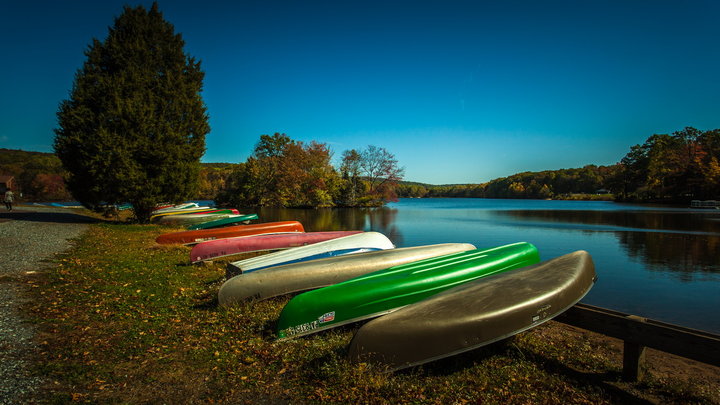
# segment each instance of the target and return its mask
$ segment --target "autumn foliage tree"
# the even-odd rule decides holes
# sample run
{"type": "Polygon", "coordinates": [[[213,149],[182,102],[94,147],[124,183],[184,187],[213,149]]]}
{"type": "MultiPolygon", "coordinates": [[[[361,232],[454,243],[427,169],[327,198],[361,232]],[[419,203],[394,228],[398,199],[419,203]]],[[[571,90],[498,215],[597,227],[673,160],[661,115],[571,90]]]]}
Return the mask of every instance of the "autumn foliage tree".
{"type": "Polygon", "coordinates": [[[306,143],[293,140],[285,134],[276,133],[272,135],[262,135],[251,156],[237,167],[228,180],[227,187],[218,196],[218,203],[240,206],[316,207],[326,207],[333,206],[340,179],[331,164],[331,152],[326,144],[314,142],[306,143]]]}
{"type": "Polygon", "coordinates": [[[620,187],[626,199],[649,200],[665,200],[682,201],[690,199],[720,199],[720,130],[703,131],[690,127],[670,134],[656,134],[649,137],[644,144],[633,146],[630,151],[621,161],[618,174],[620,187]]]}
{"type": "Polygon", "coordinates": [[[104,41],[94,40],[85,52],[87,59],[76,75],[70,97],[60,104],[54,148],[68,174],[67,185],[75,198],[88,208],[98,210],[109,204],[131,202],[138,221],[147,221],[156,202],[179,202],[197,193],[201,157],[205,150],[205,136],[209,131],[208,118],[201,94],[204,75],[199,62],[184,52],[184,41],[171,24],[164,20],[155,2],[150,9],[125,7],[123,12],[115,21],[104,41]]]}
{"type": "Polygon", "coordinates": [[[32,152],[0,148],[0,174],[12,175],[15,179],[14,189],[16,198],[28,201],[65,201],[70,199],[71,197],[65,186],[63,178],[64,171],[60,161],[54,154],[39,152],[32,152]]]}
{"type": "Polygon", "coordinates": [[[212,200],[221,190],[225,188],[229,177],[232,173],[236,165],[224,163],[203,163],[200,172],[199,188],[193,197],[202,200],[212,200]]]}
{"type": "Polygon", "coordinates": [[[380,205],[394,197],[393,188],[402,175],[402,169],[397,167],[397,159],[383,148],[371,147],[361,152],[353,150],[344,152],[339,172],[331,165],[332,152],[326,144],[315,142],[306,143],[293,140],[285,134],[276,133],[272,135],[262,135],[253,152],[246,162],[240,163],[228,179],[226,188],[218,194],[217,201],[223,205],[252,206],[300,207],[363,206],[380,205]]]}

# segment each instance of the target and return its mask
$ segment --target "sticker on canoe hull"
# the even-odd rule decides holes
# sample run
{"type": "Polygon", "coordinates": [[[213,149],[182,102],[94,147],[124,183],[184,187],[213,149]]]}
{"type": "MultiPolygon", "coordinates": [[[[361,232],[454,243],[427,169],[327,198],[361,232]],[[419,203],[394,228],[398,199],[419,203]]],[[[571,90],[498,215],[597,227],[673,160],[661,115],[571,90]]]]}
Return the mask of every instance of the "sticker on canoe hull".
{"type": "Polygon", "coordinates": [[[543,319],[547,318],[549,310],[550,310],[551,306],[550,304],[547,304],[537,309],[536,313],[537,314],[532,317],[532,323],[535,323],[540,321],[543,319]]]}
{"type": "Polygon", "coordinates": [[[318,318],[318,322],[321,324],[333,321],[335,318],[335,311],[333,311],[324,314],[318,318]]]}
{"type": "Polygon", "coordinates": [[[320,328],[322,324],[334,321],[335,319],[335,311],[331,311],[324,314],[320,316],[317,320],[310,322],[305,323],[295,326],[291,326],[284,330],[279,332],[279,337],[291,337],[300,334],[306,333],[316,329],[320,328]]]}
{"type": "Polygon", "coordinates": [[[319,327],[319,321],[314,321],[294,326],[289,327],[282,331],[280,331],[279,336],[280,338],[287,337],[291,337],[303,333],[311,331],[319,327]]]}

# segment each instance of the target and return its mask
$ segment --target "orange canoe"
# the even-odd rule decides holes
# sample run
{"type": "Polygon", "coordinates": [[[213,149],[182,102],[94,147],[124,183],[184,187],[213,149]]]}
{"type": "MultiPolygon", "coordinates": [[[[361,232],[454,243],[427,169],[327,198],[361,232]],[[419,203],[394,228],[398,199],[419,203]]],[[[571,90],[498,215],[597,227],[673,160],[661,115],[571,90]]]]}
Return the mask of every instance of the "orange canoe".
{"type": "Polygon", "coordinates": [[[245,225],[241,225],[218,228],[177,232],[164,234],[157,237],[156,242],[160,244],[192,244],[210,240],[220,239],[233,237],[257,235],[261,234],[285,232],[305,232],[302,224],[296,221],[284,221],[280,222],[275,222],[245,225]]]}

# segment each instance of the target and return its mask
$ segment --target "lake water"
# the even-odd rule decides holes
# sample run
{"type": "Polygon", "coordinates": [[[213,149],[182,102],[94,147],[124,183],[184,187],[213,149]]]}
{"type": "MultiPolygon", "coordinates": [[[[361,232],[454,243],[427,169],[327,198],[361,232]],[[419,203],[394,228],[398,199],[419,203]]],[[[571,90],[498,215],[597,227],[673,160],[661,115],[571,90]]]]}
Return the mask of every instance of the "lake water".
{"type": "Polygon", "coordinates": [[[578,250],[588,250],[595,262],[598,282],[581,302],[720,334],[720,210],[697,210],[604,202],[525,200],[461,199],[402,199],[383,208],[369,209],[260,209],[258,213],[262,222],[281,220],[300,220],[308,231],[361,229],[383,232],[399,247],[452,242],[467,242],[483,248],[523,241],[535,244],[545,260],[578,250]]]}

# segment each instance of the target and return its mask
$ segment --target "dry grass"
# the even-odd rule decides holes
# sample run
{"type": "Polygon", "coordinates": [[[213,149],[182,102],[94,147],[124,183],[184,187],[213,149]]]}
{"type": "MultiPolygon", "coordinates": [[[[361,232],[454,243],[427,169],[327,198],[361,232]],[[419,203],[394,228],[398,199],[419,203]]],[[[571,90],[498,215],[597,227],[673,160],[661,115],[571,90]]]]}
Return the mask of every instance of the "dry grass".
{"type": "Polygon", "coordinates": [[[638,384],[621,383],[617,351],[612,341],[553,323],[531,330],[508,341],[406,371],[391,374],[371,364],[350,364],[344,356],[355,327],[351,326],[279,343],[274,342],[274,323],[288,296],[226,309],[216,307],[216,295],[224,275],[223,263],[193,266],[188,261],[189,247],[158,247],[153,238],[168,229],[150,225],[94,224],[78,246],[58,260],[50,272],[34,279],[36,300],[28,309],[43,331],[40,341],[43,351],[36,370],[53,381],[42,393],[39,402],[164,403],[317,403],[424,403],[441,404],[490,403],[628,403],[650,401],[668,403],[717,403],[717,385],[697,384],[681,379],[651,377],[638,384]]]}

